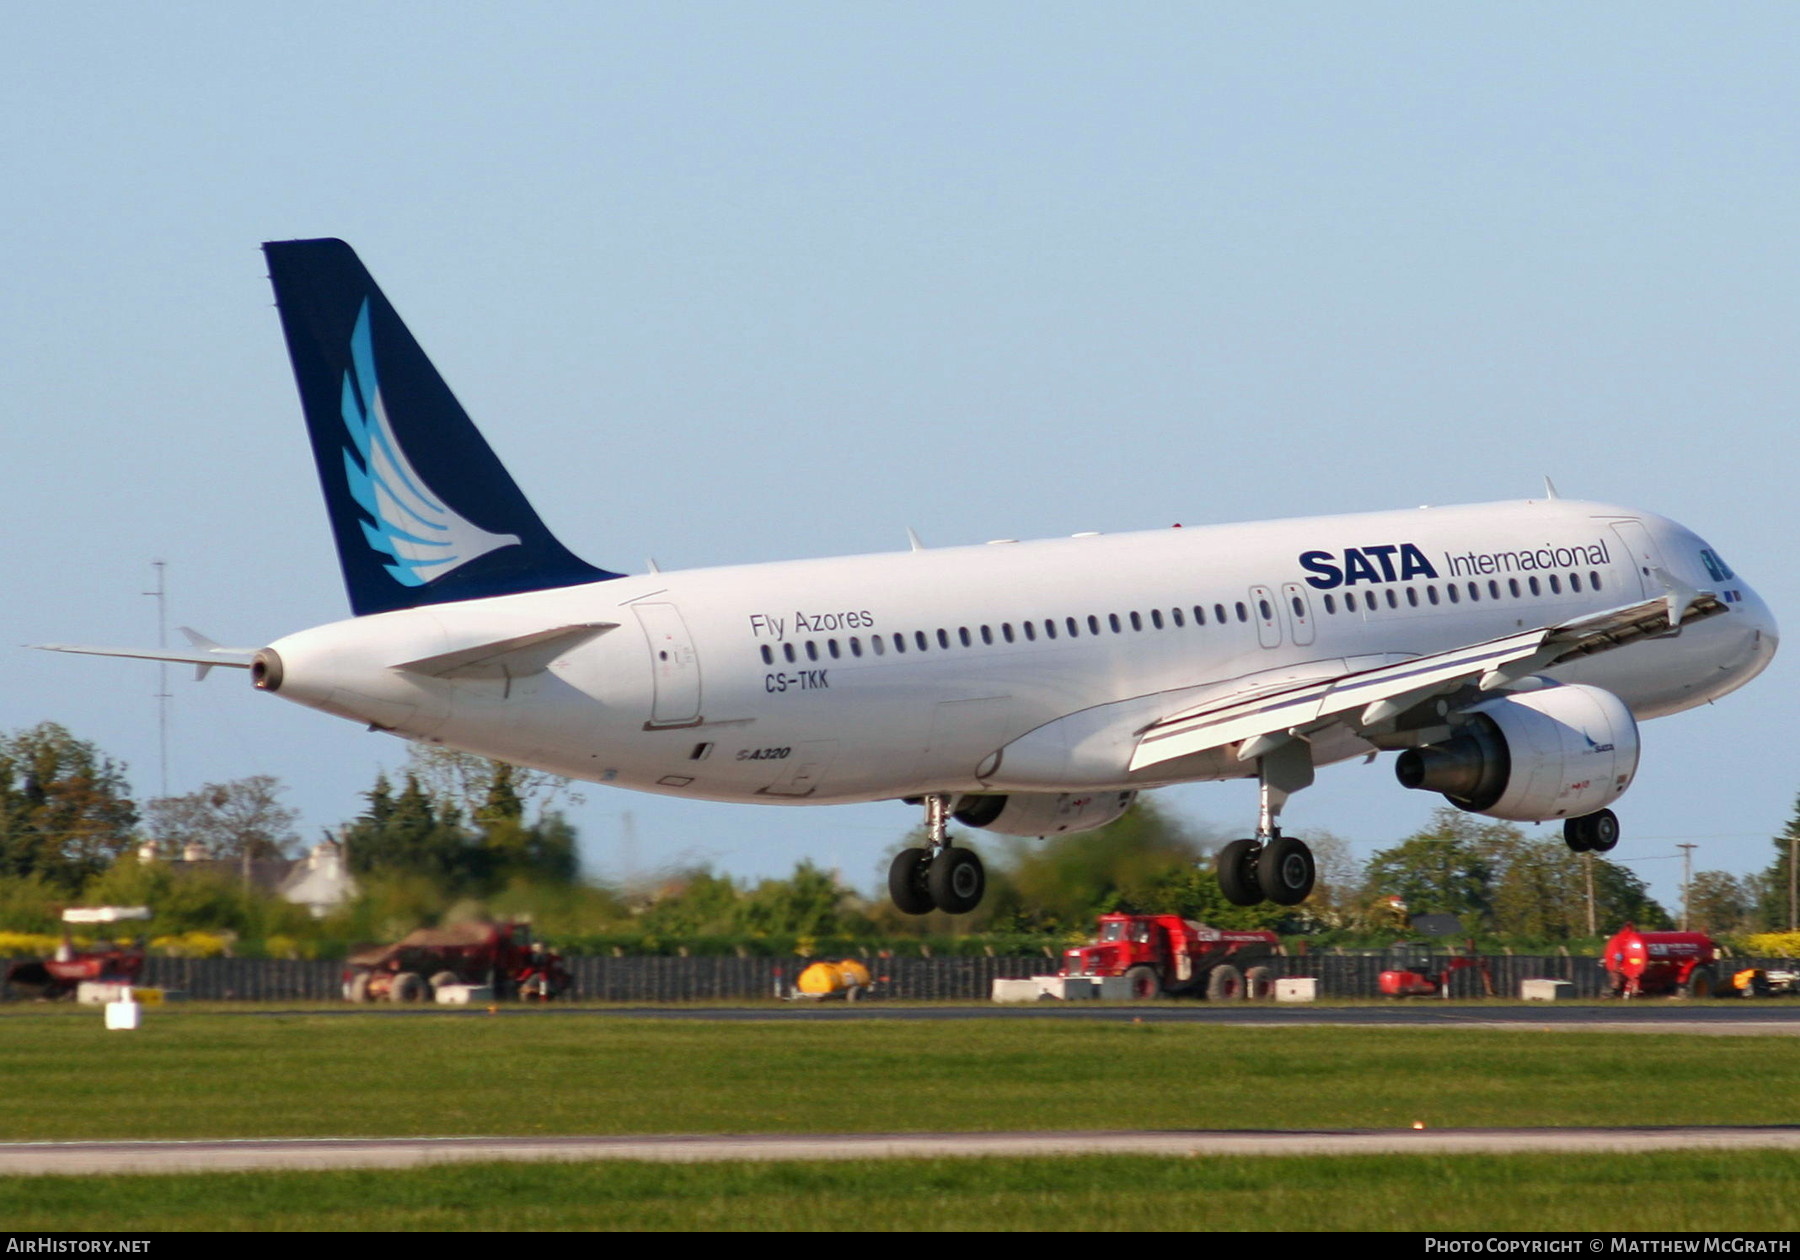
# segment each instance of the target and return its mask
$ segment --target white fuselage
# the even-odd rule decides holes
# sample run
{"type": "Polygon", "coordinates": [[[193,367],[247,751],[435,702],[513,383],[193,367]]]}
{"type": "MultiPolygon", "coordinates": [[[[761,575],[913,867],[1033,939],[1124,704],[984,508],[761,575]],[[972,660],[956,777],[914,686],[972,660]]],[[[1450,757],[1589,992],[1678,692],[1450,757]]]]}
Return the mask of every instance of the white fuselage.
{"type": "MultiPolygon", "coordinates": [[[[870,800],[938,793],[1118,789],[1256,773],[1225,750],[1129,772],[1132,743],[1143,727],[1218,695],[1259,683],[1381,665],[1660,596],[1658,569],[1727,600],[1729,614],[1555,670],[1558,681],[1588,683],[1618,694],[1640,720],[1682,710],[1736,689],[1766,666],[1777,644],[1770,610],[1684,527],[1654,515],[1599,503],[1547,500],[1203,527],[648,574],[568,588],[399,611],[321,626],[278,641],[284,697],[377,727],[584,779],[714,800],[796,804],[870,800]],[[395,666],[561,626],[609,625],[542,667],[487,677],[430,678],[395,666]]],[[[1374,747],[1347,732],[1313,746],[1319,764],[1364,754],[1374,747]]]]}

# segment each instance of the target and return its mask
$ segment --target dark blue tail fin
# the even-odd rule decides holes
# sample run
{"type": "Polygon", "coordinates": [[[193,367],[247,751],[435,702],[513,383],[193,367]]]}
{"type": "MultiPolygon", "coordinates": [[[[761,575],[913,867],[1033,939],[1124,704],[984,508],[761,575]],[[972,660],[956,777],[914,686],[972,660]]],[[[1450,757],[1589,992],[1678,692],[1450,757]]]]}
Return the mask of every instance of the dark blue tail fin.
{"type": "Polygon", "coordinates": [[[621,576],[589,565],[570,553],[545,527],[349,246],[338,239],[265,243],[264,248],[353,611],[358,616],[423,605],[568,586],[621,576]]]}

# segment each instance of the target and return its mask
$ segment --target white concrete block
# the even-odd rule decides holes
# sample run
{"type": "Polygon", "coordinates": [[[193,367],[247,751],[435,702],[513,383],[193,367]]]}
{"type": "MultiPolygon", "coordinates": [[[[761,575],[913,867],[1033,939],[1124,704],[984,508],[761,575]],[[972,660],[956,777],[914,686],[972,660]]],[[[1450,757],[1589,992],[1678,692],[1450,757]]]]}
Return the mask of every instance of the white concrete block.
{"type": "Polygon", "coordinates": [[[1574,986],[1570,981],[1551,979],[1525,979],[1520,982],[1520,995],[1523,1000],[1547,1001],[1566,1000],[1574,997],[1574,986]]]}
{"type": "Polygon", "coordinates": [[[104,1007],[105,1026],[107,1030],[134,1030],[139,1027],[140,1007],[136,1002],[129,998],[107,1002],[104,1007]]]}
{"type": "Polygon", "coordinates": [[[438,987],[435,991],[436,1003],[450,1005],[488,1004],[495,1000],[494,989],[489,985],[447,984],[438,987]]]}
{"type": "Polygon", "coordinates": [[[991,1000],[995,1002],[1036,1002],[1046,995],[1035,978],[1016,979],[996,978],[992,983],[991,1000]]]}
{"type": "Polygon", "coordinates": [[[1281,977],[1274,981],[1274,999],[1281,1002],[1310,1002],[1316,1000],[1318,993],[1318,979],[1313,977],[1281,977]]]}
{"type": "Polygon", "coordinates": [[[129,982],[119,981],[81,981],[77,983],[76,996],[77,1002],[87,1004],[100,1004],[111,1003],[122,999],[133,986],[129,982]]]}
{"type": "Polygon", "coordinates": [[[1132,982],[1125,976],[1110,976],[1097,978],[1098,996],[1099,1000],[1116,1001],[1127,1001],[1132,999],[1132,982]]]}

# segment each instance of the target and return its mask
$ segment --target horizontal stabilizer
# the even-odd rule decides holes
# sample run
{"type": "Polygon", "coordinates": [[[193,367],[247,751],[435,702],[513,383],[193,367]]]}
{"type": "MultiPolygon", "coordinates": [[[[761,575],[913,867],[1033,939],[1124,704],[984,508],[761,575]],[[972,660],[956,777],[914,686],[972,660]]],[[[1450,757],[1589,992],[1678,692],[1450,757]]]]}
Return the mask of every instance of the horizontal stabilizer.
{"type": "Polygon", "coordinates": [[[568,651],[617,627],[619,623],[586,623],[558,627],[503,639],[399,664],[394,668],[417,674],[446,679],[505,679],[522,677],[545,670],[556,659],[568,651]]]}
{"type": "Polygon", "coordinates": [[[196,667],[195,680],[203,680],[213,667],[250,668],[259,649],[222,646],[188,627],[180,627],[192,646],[186,651],[166,648],[144,649],[62,644],[31,645],[41,650],[148,660],[162,662],[192,664],[196,667]]]}

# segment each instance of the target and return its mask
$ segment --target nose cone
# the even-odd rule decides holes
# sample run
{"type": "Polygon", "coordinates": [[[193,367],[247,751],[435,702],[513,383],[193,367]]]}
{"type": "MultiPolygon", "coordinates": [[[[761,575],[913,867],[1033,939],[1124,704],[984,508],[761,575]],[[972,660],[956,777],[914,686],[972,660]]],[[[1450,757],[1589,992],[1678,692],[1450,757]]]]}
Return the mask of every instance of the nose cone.
{"type": "Polygon", "coordinates": [[[1779,628],[1772,611],[1757,593],[1741,583],[1735,587],[1736,597],[1731,604],[1729,616],[1723,620],[1735,629],[1743,644],[1743,659],[1731,669],[1733,686],[1740,686],[1757,676],[1772,662],[1779,644],[1779,628]]]}

